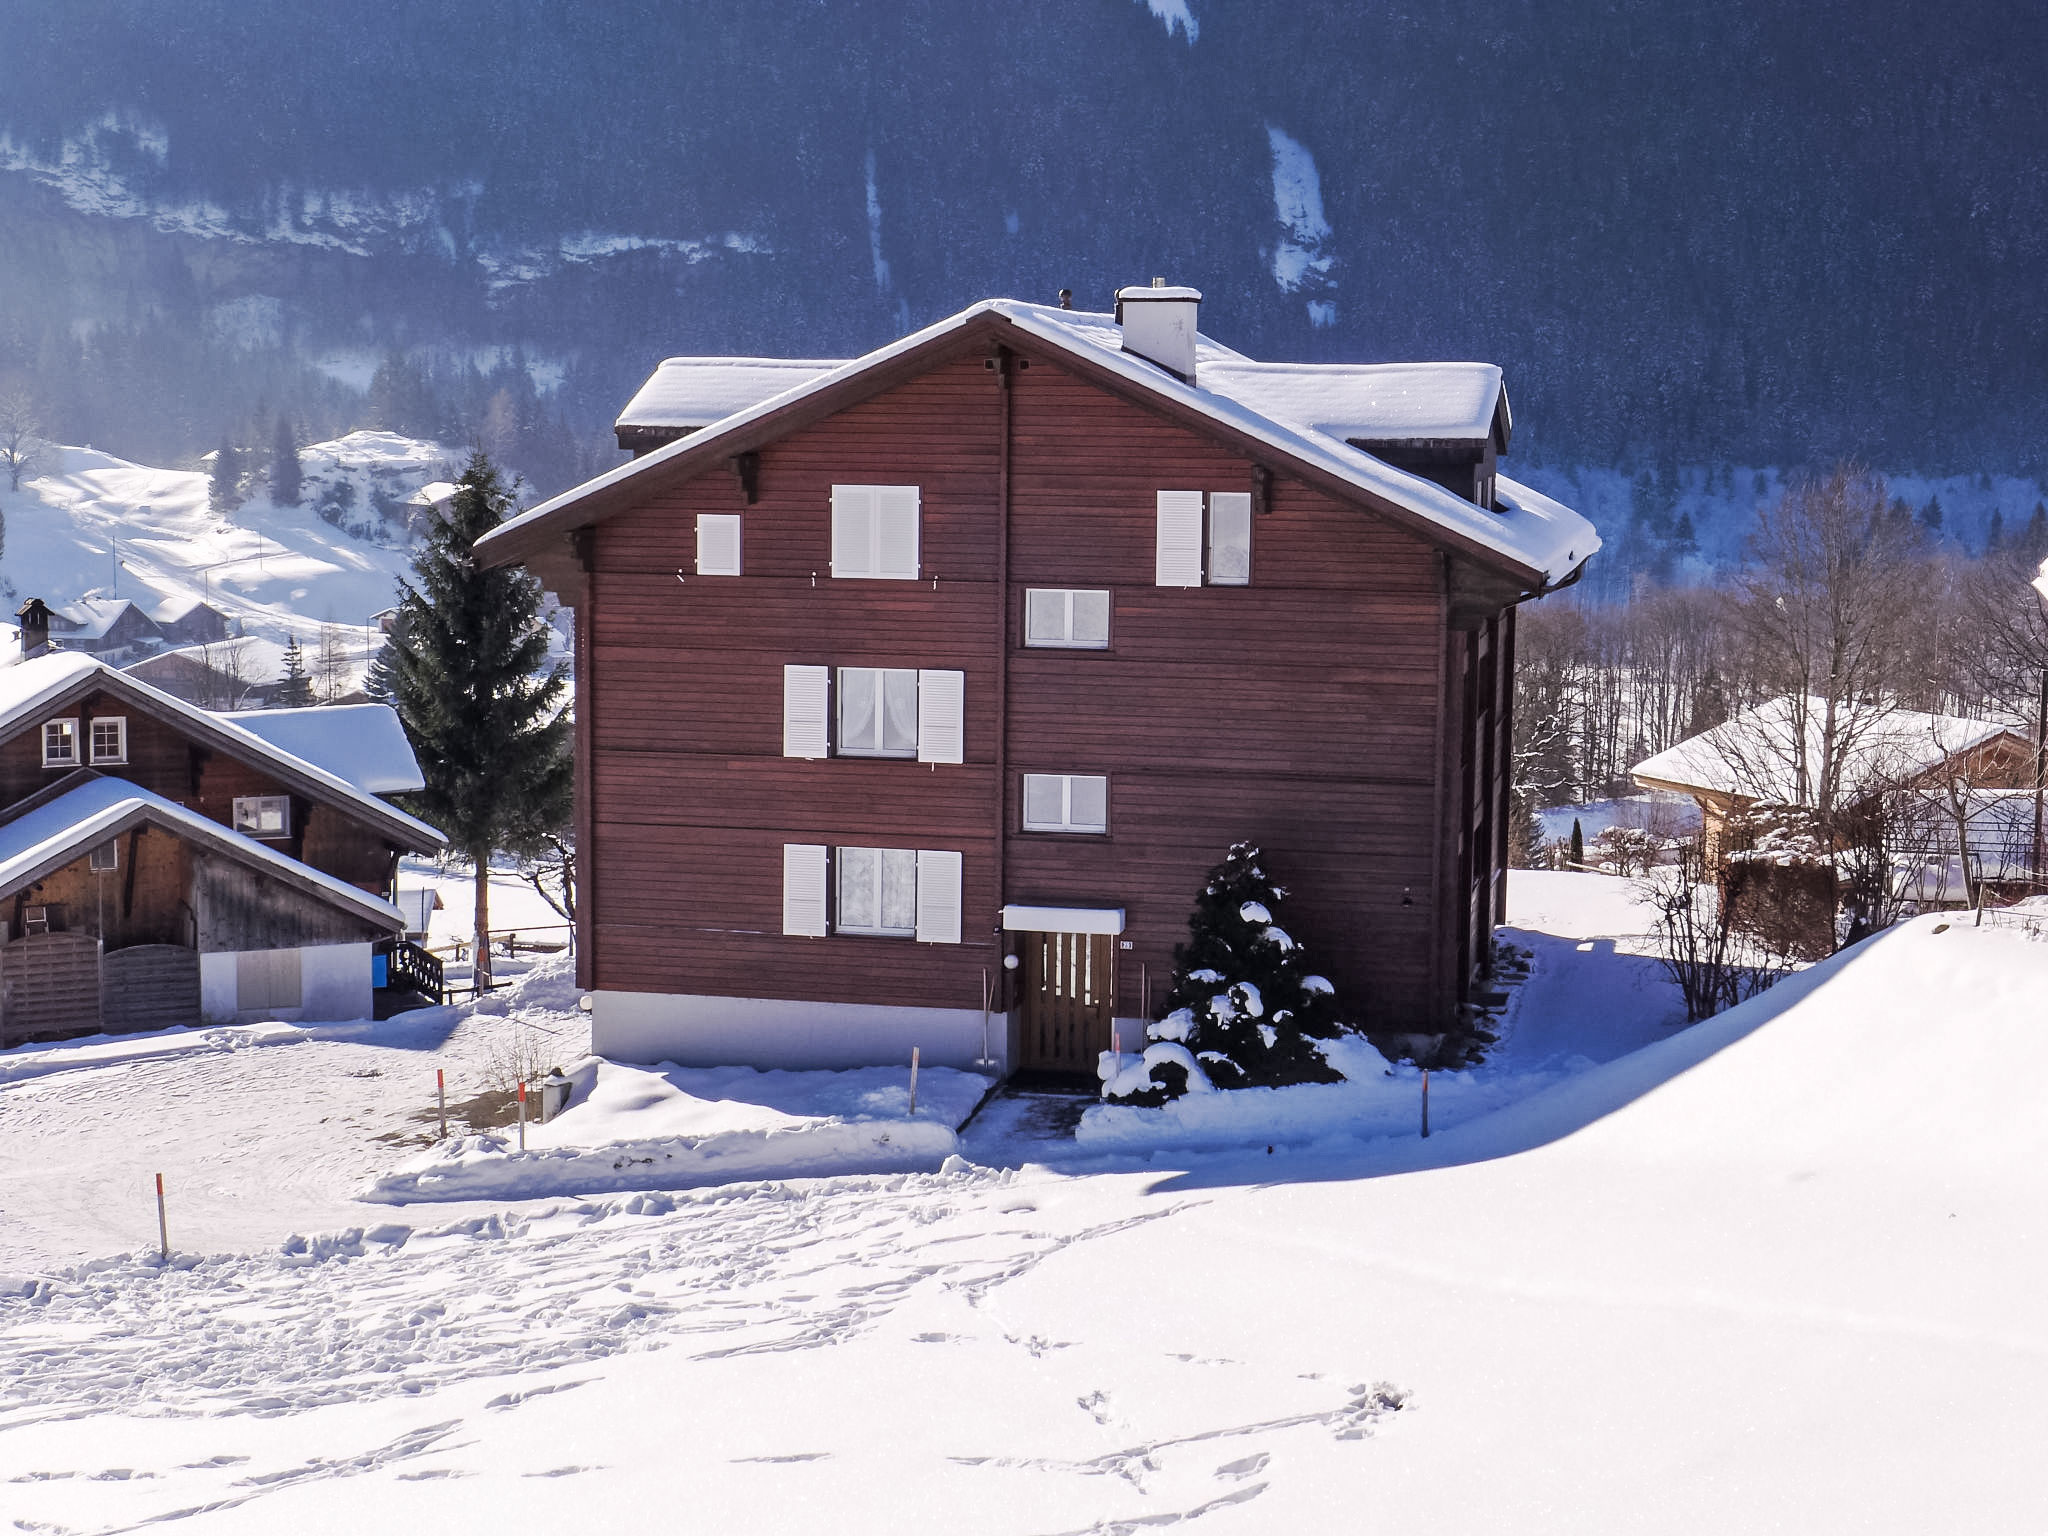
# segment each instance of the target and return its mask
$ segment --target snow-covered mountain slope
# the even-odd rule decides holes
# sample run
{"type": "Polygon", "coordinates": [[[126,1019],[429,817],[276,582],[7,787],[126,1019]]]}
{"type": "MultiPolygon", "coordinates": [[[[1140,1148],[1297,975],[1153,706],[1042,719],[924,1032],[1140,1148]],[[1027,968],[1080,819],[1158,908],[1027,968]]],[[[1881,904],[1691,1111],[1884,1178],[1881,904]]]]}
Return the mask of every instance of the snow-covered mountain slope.
{"type": "MultiPolygon", "coordinates": [[[[2048,1504],[2038,1276],[2048,1261],[2039,1084],[2048,1074],[2048,941],[1996,915],[1981,929],[1929,917],[1831,960],[1742,1007],[1447,1134],[1060,1173],[1028,1165],[541,1203],[416,1233],[385,1209],[341,1237],[293,1239],[268,1256],[117,1260],[0,1284],[0,1501],[24,1528],[123,1529],[176,1514],[194,1532],[331,1531],[396,1520],[515,1531],[641,1531],[666,1522],[730,1532],[1113,1531],[1199,1523],[1200,1530],[2038,1532],[2048,1504]]],[[[408,1068],[427,1089],[432,1041],[406,1051],[312,1043],[242,1054],[305,1085],[265,1100],[281,1168],[408,1068]]],[[[158,1138],[188,1139],[211,1103],[164,1066],[121,1073],[46,1075],[0,1090],[42,1118],[115,1113],[125,1093],[180,1111],[130,1126],[134,1230],[156,1238],[147,1182],[158,1138]]]]}
{"type": "Polygon", "coordinates": [[[277,507],[260,495],[224,518],[208,508],[208,474],[136,465],[90,448],[53,448],[41,472],[12,494],[0,491],[7,526],[0,581],[11,608],[33,596],[57,606],[88,595],[125,597],[147,610],[167,600],[193,598],[208,602],[251,637],[249,674],[264,679],[275,676],[284,644],[295,635],[310,659],[322,624],[336,624],[358,669],[379,639],[371,616],[393,605],[397,578],[410,568],[404,528],[377,515],[376,501],[399,501],[445,473],[457,450],[388,433],[360,432],[303,449],[304,499],[298,507],[277,507]],[[349,508],[338,527],[315,512],[323,493],[345,484],[349,508]]]}

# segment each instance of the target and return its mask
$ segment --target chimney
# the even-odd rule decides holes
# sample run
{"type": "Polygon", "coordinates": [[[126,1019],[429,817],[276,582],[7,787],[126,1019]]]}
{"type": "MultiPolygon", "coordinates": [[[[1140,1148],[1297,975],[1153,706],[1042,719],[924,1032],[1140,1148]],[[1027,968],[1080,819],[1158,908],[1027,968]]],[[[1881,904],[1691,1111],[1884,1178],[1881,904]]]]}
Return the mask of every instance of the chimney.
{"type": "Polygon", "coordinates": [[[1163,278],[1154,278],[1150,287],[1125,287],[1116,294],[1116,318],[1122,330],[1122,349],[1154,363],[1191,385],[1195,382],[1197,317],[1201,294],[1193,288],[1167,286],[1163,278]]]}
{"type": "Polygon", "coordinates": [[[49,648],[50,611],[43,600],[38,597],[29,599],[17,610],[20,632],[21,657],[25,660],[44,654],[49,648]]]}

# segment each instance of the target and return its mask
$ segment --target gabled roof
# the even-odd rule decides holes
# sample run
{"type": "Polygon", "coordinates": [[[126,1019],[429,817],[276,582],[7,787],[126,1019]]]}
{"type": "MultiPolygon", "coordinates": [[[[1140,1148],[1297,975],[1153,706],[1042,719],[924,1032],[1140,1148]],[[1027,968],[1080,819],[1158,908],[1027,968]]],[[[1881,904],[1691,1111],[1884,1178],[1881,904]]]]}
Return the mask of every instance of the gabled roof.
{"type": "Polygon", "coordinates": [[[1495,436],[1497,449],[1505,450],[1510,424],[1501,368],[1483,363],[1312,364],[1227,361],[1202,368],[1196,376],[1202,385],[1276,418],[1355,444],[1403,442],[1468,441],[1478,445],[1495,436]]]}
{"type": "Polygon", "coordinates": [[[10,895],[70,863],[97,846],[141,823],[155,824],[177,836],[209,848],[328,902],[388,931],[402,931],[404,916],[390,903],[242,835],[205,816],[123,779],[99,776],[0,826],[0,897],[10,895]]]}
{"type": "Polygon", "coordinates": [[[226,712],[215,716],[248,731],[288,753],[324,769],[369,794],[407,793],[424,789],[425,782],[411,744],[395,711],[383,703],[226,712]]]}
{"type": "MultiPolygon", "coordinates": [[[[1807,699],[1803,732],[1793,696],[1770,700],[1634,766],[1630,775],[1643,786],[1776,803],[1800,803],[1800,763],[1805,763],[1808,783],[1822,770],[1824,700],[1807,699]]],[[[1919,778],[1953,757],[2007,735],[2024,743],[2024,734],[2002,723],[1906,710],[1891,710],[1856,727],[1842,763],[1840,792],[1851,796],[1919,778]]]]}
{"type": "Polygon", "coordinates": [[[99,689],[215,748],[268,768],[280,781],[315,800],[343,806],[408,849],[431,852],[446,845],[445,835],[335,774],[220,716],[191,705],[95,658],[75,652],[55,652],[0,668],[0,737],[49,715],[99,689]]]}
{"type": "Polygon", "coordinates": [[[144,618],[149,617],[127,599],[101,598],[83,598],[51,609],[51,614],[70,626],[59,631],[60,638],[94,640],[104,638],[131,608],[144,618]]]}
{"type": "MultiPolygon", "coordinates": [[[[1264,409],[1227,392],[1242,356],[1198,335],[1196,385],[1122,349],[1122,331],[1113,317],[990,299],[867,355],[798,382],[510,520],[478,542],[478,553],[489,564],[508,564],[547,550],[554,537],[626,510],[651,491],[686,481],[748,451],[978,345],[999,344],[1058,356],[1060,361],[1113,391],[1144,402],[1334,494],[1389,516],[1438,542],[1463,550],[1532,587],[1563,581],[1600,547],[1599,537],[1588,520],[1553,502],[1542,516],[1516,505],[1492,513],[1423,478],[1395,468],[1317,425],[1271,413],[1287,408],[1268,398],[1264,409]]],[[[1343,429],[1367,420],[1362,409],[1335,413],[1359,418],[1324,423],[1343,429]]],[[[1327,403],[1329,384],[1305,392],[1312,403],[1327,403]]],[[[1470,373],[1456,376],[1469,392],[1476,382],[1470,373]]]]}

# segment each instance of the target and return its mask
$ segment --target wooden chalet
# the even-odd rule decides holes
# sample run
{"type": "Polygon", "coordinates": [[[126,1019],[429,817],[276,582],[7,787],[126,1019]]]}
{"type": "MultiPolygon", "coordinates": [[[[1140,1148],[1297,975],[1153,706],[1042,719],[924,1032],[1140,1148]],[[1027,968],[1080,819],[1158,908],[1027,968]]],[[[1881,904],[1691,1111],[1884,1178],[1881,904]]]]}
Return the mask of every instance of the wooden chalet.
{"type": "Polygon", "coordinates": [[[372,1012],[373,949],[388,948],[405,926],[392,900],[400,855],[440,849],[442,835],[379,798],[379,791],[419,787],[418,769],[395,724],[342,709],[324,733],[284,711],[244,724],[200,710],[83,654],[56,652],[0,668],[0,1043],[93,1031],[266,1018],[356,1019],[372,1012]]]}
{"type": "Polygon", "coordinates": [[[1290,923],[1354,1020],[1379,1033],[1454,1030],[1485,966],[1504,888],[1515,605],[1574,579],[1599,542],[1584,518],[1497,473],[1512,425],[1499,369],[1477,364],[1340,367],[1255,363],[1199,334],[1193,289],[1124,289],[1114,316],[990,300],[870,355],[843,363],[681,358],[663,364],[618,425],[636,459],[507,523],[478,545],[486,562],[528,564],[576,615],[578,975],[592,995],[594,1048],[621,1058],[801,1066],[994,1057],[1009,1068],[1092,1071],[1097,1053],[1157,1015],[1202,877],[1234,841],[1256,841],[1291,894],[1290,923]]]}

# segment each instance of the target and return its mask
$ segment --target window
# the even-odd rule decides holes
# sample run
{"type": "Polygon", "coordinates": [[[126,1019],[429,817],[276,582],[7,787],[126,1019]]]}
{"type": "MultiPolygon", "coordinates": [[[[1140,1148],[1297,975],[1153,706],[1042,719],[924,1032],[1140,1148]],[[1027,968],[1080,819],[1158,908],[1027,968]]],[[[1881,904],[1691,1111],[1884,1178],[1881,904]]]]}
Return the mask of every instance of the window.
{"type": "Polygon", "coordinates": [[[1096,775],[1054,775],[1024,774],[1023,801],[1024,830],[1098,834],[1107,832],[1107,777],[1096,775]]]}
{"type": "Polygon", "coordinates": [[[75,718],[48,720],[43,727],[43,766],[48,767],[70,767],[79,765],[79,721],[75,718]]]}
{"type": "Polygon", "coordinates": [[[236,954],[237,1006],[239,1011],[294,1009],[302,1006],[302,976],[300,951],[296,949],[241,952],[236,954]]]}
{"type": "Polygon", "coordinates": [[[290,804],[288,796],[235,797],[233,804],[234,827],[237,831],[254,838],[282,838],[290,835],[290,804]]]}
{"type": "Polygon", "coordinates": [[[964,763],[964,673],[958,670],[857,667],[837,668],[838,700],[835,743],[828,743],[828,723],[833,713],[827,690],[833,669],[821,666],[784,666],[784,756],[818,760],[828,755],[911,758],[930,763],[964,763]]]}
{"type": "Polygon", "coordinates": [[[1029,647],[1107,648],[1111,594],[1105,590],[1031,589],[1026,592],[1025,643],[1029,647]]]}
{"type": "Polygon", "coordinates": [[[1159,491],[1157,497],[1156,586],[1244,585],[1249,583],[1251,556],[1251,496],[1249,492],[1159,491]]]}
{"type": "Polygon", "coordinates": [[[919,574],[920,498],[918,486],[835,485],[832,490],[831,572],[835,578],[916,579],[919,574]]]}
{"type": "Polygon", "coordinates": [[[916,932],[916,890],[917,856],[915,850],[853,847],[837,848],[837,932],[911,937],[916,932]]]}
{"type": "Polygon", "coordinates": [[[696,521],[696,574],[702,575],[736,576],[741,574],[741,517],[737,514],[699,514],[696,521]]]}
{"type": "Polygon", "coordinates": [[[823,937],[827,931],[827,891],[836,884],[836,919],[832,930],[838,933],[908,937],[927,943],[961,943],[962,853],[950,850],[916,850],[784,844],[784,934],[823,937]],[[828,874],[828,851],[836,868],[836,883],[828,874]]]}
{"type": "Polygon", "coordinates": [[[918,746],[918,673],[913,669],[846,668],[838,670],[839,702],[838,753],[849,756],[916,757],[918,746]]]}
{"type": "Polygon", "coordinates": [[[95,873],[112,872],[118,868],[118,842],[110,841],[91,849],[88,858],[88,870],[95,873]]]}
{"type": "Polygon", "coordinates": [[[127,761],[126,746],[126,717],[96,717],[91,722],[90,747],[90,761],[94,764],[123,764],[127,761]]]}

